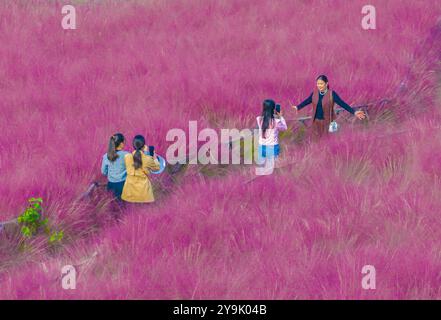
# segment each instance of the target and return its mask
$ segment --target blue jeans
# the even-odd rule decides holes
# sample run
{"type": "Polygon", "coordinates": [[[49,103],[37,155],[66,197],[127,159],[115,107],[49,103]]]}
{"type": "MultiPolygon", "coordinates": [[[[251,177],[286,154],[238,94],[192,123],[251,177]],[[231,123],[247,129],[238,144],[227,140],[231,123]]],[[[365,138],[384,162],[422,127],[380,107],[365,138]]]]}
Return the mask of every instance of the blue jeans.
{"type": "Polygon", "coordinates": [[[279,156],[280,150],[279,144],[273,145],[260,145],[259,143],[258,152],[258,157],[259,161],[263,160],[264,159],[276,158],[279,156]]]}
{"type": "Polygon", "coordinates": [[[121,181],[123,182],[112,183],[114,182],[108,182],[107,186],[107,190],[112,191],[112,192],[117,200],[121,200],[121,197],[123,190],[125,182],[126,181],[121,181]]]}

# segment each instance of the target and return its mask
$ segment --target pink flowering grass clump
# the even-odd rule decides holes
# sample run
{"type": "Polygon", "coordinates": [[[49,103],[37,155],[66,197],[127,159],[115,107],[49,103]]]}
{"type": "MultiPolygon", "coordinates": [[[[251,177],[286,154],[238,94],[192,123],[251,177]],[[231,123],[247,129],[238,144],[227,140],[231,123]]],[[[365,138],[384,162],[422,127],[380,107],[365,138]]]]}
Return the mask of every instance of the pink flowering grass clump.
{"type": "MultiPolygon", "coordinates": [[[[440,199],[441,145],[439,119],[440,5],[431,1],[373,1],[378,16],[377,30],[363,30],[360,24],[363,1],[316,1],[305,2],[241,1],[210,2],[206,1],[77,2],[77,30],[64,30],[60,27],[62,2],[0,4],[0,126],[0,165],[3,182],[0,186],[0,222],[14,218],[24,210],[28,197],[43,197],[44,211],[53,226],[66,232],[61,246],[50,247],[42,236],[34,239],[24,248],[20,236],[0,233],[0,298],[7,299],[231,299],[441,299],[440,199]],[[128,147],[133,136],[141,132],[162,156],[170,144],[165,138],[171,128],[187,129],[189,120],[198,120],[198,128],[253,128],[264,98],[272,98],[281,103],[290,128],[281,137],[282,154],[279,167],[272,176],[255,178],[253,166],[189,166],[174,176],[170,171],[153,179],[158,202],[144,207],[117,208],[102,188],[80,199],[92,181],[105,181],[98,169],[109,138],[115,132],[125,133],[128,147]],[[332,88],[351,105],[369,104],[369,121],[353,121],[346,113],[339,117],[342,132],[316,143],[309,143],[288,107],[311,94],[317,74],[327,74],[332,88]],[[61,289],[61,268],[73,264],[79,273],[76,291],[61,289]],[[362,266],[373,265],[377,271],[377,290],[361,289],[362,266]],[[317,13],[327,11],[326,24],[318,24],[317,13]]],[[[306,116],[311,107],[299,113],[306,116]]]]}

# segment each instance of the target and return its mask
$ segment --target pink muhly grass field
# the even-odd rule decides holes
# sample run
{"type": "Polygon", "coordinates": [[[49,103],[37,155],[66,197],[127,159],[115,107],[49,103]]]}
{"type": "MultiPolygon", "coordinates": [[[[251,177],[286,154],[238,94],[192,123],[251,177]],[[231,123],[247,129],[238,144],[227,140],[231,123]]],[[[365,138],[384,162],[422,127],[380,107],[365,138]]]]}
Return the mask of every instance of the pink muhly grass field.
{"type": "MultiPolygon", "coordinates": [[[[77,30],[63,30],[60,25],[62,1],[0,3],[0,144],[0,222],[20,215],[29,197],[42,196],[49,219],[66,232],[63,248],[53,253],[39,237],[33,241],[31,250],[19,251],[17,241],[0,233],[0,299],[441,299],[441,151],[439,69],[441,39],[440,4],[430,1],[370,1],[377,9],[377,30],[363,30],[360,25],[363,1],[239,1],[173,1],[81,2],[77,3],[77,30]],[[129,141],[140,132],[163,156],[171,142],[164,141],[169,128],[187,129],[189,120],[198,120],[198,128],[252,128],[265,98],[272,98],[281,103],[290,129],[282,135],[280,167],[273,175],[252,180],[254,167],[244,165],[215,168],[191,165],[176,177],[166,173],[153,179],[158,201],[151,205],[123,210],[119,224],[113,221],[114,206],[101,190],[88,201],[77,201],[92,181],[100,179],[100,162],[111,134],[122,131],[129,141]],[[342,132],[314,144],[304,139],[289,105],[299,103],[311,93],[317,74],[327,74],[331,87],[352,106],[373,102],[368,121],[352,120],[345,111],[340,118],[342,132]],[[60,284],[61,267],[68,264],[78,266],[77,290],[63,290],[60,284]],[[374,265],[377,272],[377,290],[362,290],[362,266],[374,265]],[[328,10],[326,24],[317,24],[317,14],[328,10]],[[375,103],[382,99],[390,100],[385,105],[375,103]]],[[[310,106],[299,113],[307,116],[310,106]]]]}

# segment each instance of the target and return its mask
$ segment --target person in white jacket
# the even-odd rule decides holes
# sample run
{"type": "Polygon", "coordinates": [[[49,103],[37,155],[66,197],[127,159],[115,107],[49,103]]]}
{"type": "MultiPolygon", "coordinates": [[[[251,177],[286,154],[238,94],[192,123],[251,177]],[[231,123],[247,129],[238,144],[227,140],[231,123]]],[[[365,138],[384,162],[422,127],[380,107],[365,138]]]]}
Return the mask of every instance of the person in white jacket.
{"type": "Polygon", "coordinates": [[[282,115],[282,112],[277,112],[275,102],[272,100],[268,99],[263,102],[263,110],[261,115],[256,118],[259,130],[258,151],[258,164],[262,166],[257,168],[256,174],[261,175],[271,174],[274,168],[275,161],[278,157],[280,152],[279,139],[279,132],[287,130],[286,122],[282,115]]]}

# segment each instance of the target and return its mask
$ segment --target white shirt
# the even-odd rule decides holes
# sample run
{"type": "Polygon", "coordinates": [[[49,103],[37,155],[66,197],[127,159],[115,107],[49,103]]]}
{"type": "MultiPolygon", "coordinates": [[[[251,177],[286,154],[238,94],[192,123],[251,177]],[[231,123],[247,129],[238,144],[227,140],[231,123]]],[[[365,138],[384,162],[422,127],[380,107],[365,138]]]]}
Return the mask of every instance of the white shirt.
{"type": "Polygon", "coordinates": [[[263,137],[263,133],[262,126],[263,119],[260,115],[256,119],[258,124],[259,132],[259,144],[264,145],[275,145],[279,143],[278,141],[278,137],[279,131],[283,131],[287,130],[287,126],[285,120],[281,115],[280,118],[274,118],[274,120],[272,124],[271,122],[265,133],[265,137],[263,137]]]}

